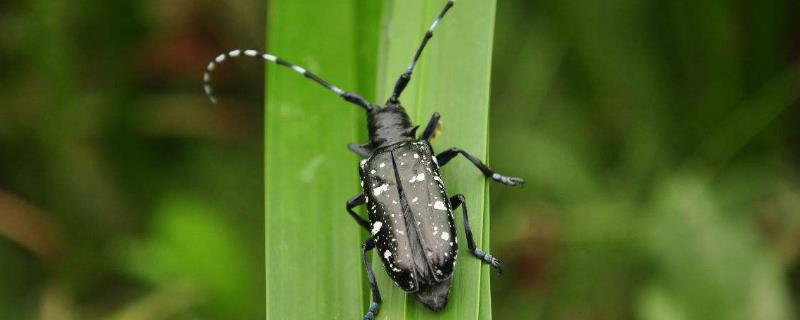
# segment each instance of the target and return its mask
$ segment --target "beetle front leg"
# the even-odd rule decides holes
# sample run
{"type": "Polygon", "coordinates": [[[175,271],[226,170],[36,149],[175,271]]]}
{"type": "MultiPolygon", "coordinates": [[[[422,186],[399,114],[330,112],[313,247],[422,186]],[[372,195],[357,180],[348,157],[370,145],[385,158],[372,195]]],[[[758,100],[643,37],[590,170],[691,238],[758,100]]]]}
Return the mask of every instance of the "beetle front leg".
{"type": "Polygon", "coordinates": [[[507,185],[512,186],[520,185],[524,184],[524,180],[522,178],[505,176],[496,172],[490,168],[479,159],[458,148],[451,148],[435,156],[439,166],[444,166],[453,158],[460,153],[471,162],[487,177],[492,179],[497,182],[507,185]]]}
{"type": "Polygon", "coordinates": [[[483,251],[476,246],[469,221],[467,207],[464,196],[462,194],[458,194],[450,198],[451,207],[455,210],[462,205],[462,209],[465,229],[465,234],[470,252],[475,256],[483,261],[483,262],[491,264],[499,273],[502,273],[502,265],[498,259],[491,255],[483,251]]]}
{"type": "Polygon", "coordinates": [[[425,130],[420,138],[420,140],[430,140],[435,134],[439,123],[440,115],[438,112],[434,112],[425,129],[425,130]]]}
{"type": "Polygon", "coordinates": [[[351,143],[348,144],[348,149],[360,156],[362,158],[366,158],[370,157],[371,151],[367,149],[364,145],[360,145],[351,143]]]}
{"type": "Polygon", "coordinates": [[[366,220],[357,214],[353,209],[357,206],[362,205],[366,203],[366,198],[363,193],[353,197],[346,202],[346,208],[349,213],[356,221],[360,225],[365,229],[369,231],[370,229],[370,223],[366,220]]]}
{"type": "Polygon", "coordinates": [[[379,309],[379,306],[382,300],[380,294],[375,276],[372,267],[368,258],[367,252],[371,250],[375,247],[374,241],[374,237],[370,237],[365,243],[362,248],[362,255],[364,263],[367,273],[369,281],[371,286],[372,296],[372,302],[368,311],[362,320],[373,320],[377,314],[379,309]]]}

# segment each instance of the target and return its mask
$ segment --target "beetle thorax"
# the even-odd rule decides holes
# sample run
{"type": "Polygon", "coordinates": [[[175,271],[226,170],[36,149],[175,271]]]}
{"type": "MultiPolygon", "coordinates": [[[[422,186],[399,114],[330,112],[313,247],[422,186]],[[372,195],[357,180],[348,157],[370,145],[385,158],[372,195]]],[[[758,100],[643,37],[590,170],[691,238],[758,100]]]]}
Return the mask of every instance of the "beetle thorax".
{"type": "Polygon", "coordinates": [[[374,108],[368,114],[368,127],[370,138],[370,142],[373,148],[378,148],[401,142],[414,140],[415,131],[408,115],[400,104],[390,104],[383,108],[374,108]]]}

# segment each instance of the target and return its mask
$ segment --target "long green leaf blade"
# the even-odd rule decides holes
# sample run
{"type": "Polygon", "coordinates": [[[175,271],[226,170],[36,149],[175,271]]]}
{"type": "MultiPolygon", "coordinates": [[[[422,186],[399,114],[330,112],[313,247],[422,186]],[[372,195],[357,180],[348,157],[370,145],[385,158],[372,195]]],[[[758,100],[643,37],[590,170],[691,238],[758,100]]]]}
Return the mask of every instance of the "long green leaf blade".
{"type": "MultiPolygon", "coordinates": [[[[265,235],[267,296],[266,307],[268,319],[359,319],[365,311],[363,266],[359,250],[363,233],[344,210],[344,201],[358,192],[357,158],[345,148],[346,143],[355,141],[363,130],[365,117],[359,107],[345,102],[329,91],[283,67],[268,65],[265,165],[266,194],[265,235]]],[[[379,15],[376,5],[366,6],[355,0],[332,1],[318,0],[309,1],[275,0],[270,5],[268,41],[271,52],[308,69],[346,90],[362,91],[357,85],[364,78],[375,79],[373,68],[359,69],[363,63],[375,63],[359,57],[358,50],[368,50],[370,40],[374,47],[376,39],[358,39],[358,28],[377,28],[378,18],[371,25],[359,16],[368,14],[379,15]]]]}
{"type": "MultiPolygon", "coordinates": [[[[434,148],[440,151],[457,146],[483,159],[487,158],[489,90],[495,1],[459,1],[441,23],[423,55],[412,80],[401,99],[405,107],[416,123],[424,125],[435,110],[442,114],[442,136],[434,141],[434,148]]],[[[489,277],[490,268],[471,256],[466,249],[463,227],[458,227],[461,246],[455,279],[447,308],[439,314],[431,312],[395,286],[383,271],[377,272],[384,300],[379,319],[491,319],[489,277]]],[[[405,0],[387,2],[384,21],[385,31],[381,44],[379,87],[378,99],[387,99],[396,79],[405,70],[428,27],[444,5],[446,1],[405,0]]],[[[470,210],[470,219],[478,246],[488,250],[488,191],[485,179],[473,165],[464,159],[455,159],[443,169],[450,194],[464,193],[470,210]]],[[[373,259],[374,268],[381,271],[384,267],[377,259],[373,259]]],[[[457,225],[463,226],[460,210],[456,214],[457,225]]]]}

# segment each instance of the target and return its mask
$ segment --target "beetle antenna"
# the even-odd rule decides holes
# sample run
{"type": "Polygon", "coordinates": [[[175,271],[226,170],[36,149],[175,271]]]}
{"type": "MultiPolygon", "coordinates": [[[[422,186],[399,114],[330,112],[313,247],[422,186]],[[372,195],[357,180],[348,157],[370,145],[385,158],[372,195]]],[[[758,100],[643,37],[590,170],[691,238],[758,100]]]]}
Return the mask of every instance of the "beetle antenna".
{"type": "Polygon", "coordinates": [[[422,52],[433,35],[434,30],[436,29],[442,19],[454,4],[455,0],[448,0],[444,7],[427,31],[418,49],[417,50],[411,63],[407,69],[396,82],[393,93],[389,100],[390,103],[397,103],[400,95],[410,81],[413,71],[419,59],[422,52]]]}
{"type": "Polygon", "coordinates": [[[272,62],[287,67],[311,80],[312,80],[338,95],[347,101],[358,105],[367,110],[371,110],[373,107],[371,103],[361,96],[355,93],[345,91],[333,85],[314,74],[299,66],[293,64],[287,61],[270,54],[260,52],[256,50],[241,50],[237,49],[219,55],[208,64],[203,76],[204,84],[204,89],[211,102],[217,104],[217,99],[213,92],[211,81],[211,74],[218,64],[221,64],[229,58],[235,58],[243,55],[248,57],[261,58],[262,60],[272,62]]]}

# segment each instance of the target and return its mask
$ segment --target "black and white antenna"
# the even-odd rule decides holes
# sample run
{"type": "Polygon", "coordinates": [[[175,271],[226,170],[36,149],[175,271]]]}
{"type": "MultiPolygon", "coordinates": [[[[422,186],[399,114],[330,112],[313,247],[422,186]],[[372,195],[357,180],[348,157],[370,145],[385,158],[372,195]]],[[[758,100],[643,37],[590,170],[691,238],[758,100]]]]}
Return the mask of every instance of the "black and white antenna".
{"type": "Polygon", "coordinates": [[[260,52],[256,50],[249,49],[245,50],[237,49],[219,55],[210,62],[207,66],[203,76],[205,92],[212,103],[216,104],[218,100],[215,96],[213,90],[211,83],[211,74],[217,66],[230,58],[236,58],[243,55],[248,57],[259,58],[265,61],[272,62],[287,67],[300,74],[314,81],[348,101],[369,110],[373,108],[372,104],[368,102],[365,98],[355,93],[347,92],[331,84],[318,76],[299,66],[293,64],[285,60],[270,54],[260,52]]]}
{"type": "Polygon", "coordinates": [[[455,0],[449,0],[440,13],[433,22],[426,33],[410,64],[405,72],[400,77],[397,81],[392,95],[389,99],[389,103],[397,103],[399,97],[410,81],[413,71],[419,59],[421,54],[429,41],[433,36],[435,30],[446,13],[453,7],[455,0]]]}

